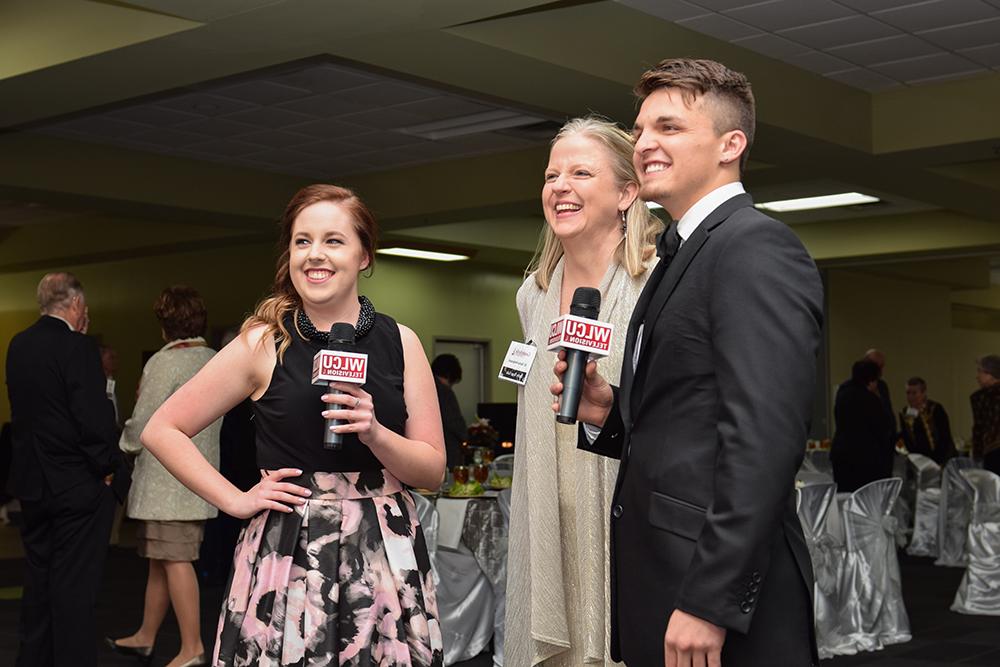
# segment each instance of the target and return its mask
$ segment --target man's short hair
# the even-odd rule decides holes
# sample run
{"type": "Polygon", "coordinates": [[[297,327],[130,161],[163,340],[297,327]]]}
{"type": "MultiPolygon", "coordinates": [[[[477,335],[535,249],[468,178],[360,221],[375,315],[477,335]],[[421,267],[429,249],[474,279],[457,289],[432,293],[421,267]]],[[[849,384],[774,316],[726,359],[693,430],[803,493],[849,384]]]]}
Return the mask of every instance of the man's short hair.
{"type": "Polygon", "coordinates": [[[690,104],[699,96],[703,96],[713,107],[714,129],[719,134],[738,129],[744,133],[747,139],[747,145],[740,158],[741,175],[745,169],[755,132],[755,102],[750,83],[744,74],[734,71],[713,60],[677,58],[666,59],[644,72],[634,89],[640,103],[656,90],[663,88],[675,88],[680,91],[686,104],[690,104]]]}
{"type": "Polygon", "coordinates": [[[977,365],[979,369],[996,379],[1000,380],[1000,356],[994,355],[987,355],[977,360],[977,365]]]}
{"type": "Polygon", "coordinates": [[[461,381],[462,377],[462,369],[458,359],[454,354],[441,354],[436,357],[431,364],[432,372],[435,376],[443,378],[452,384],[461,381]]]}
{"type": "Polygon", "coordinates": [[[925,380],[919,376],[915,376],[908,379],[906,383],[909,386],[914,386],[919,387],[922,392],[926,392],[927,385],[925,380]]]}
{"type": "Polygon", "coordinates": [[[166,337],[169,341],[204,336],[207,324],[207,311],[204,301],[196,289],[186,286],[179,285],[165,288],[154,303],[154,312],[160,323],[166,337]]]}
{"type": "Polygon", "coordinates": [[[37,299],[41,313],[48,313],[54,310],[60,310],[69,306],[73,298],[83,294],[82,283],[70,272],[53,272],[44,275],[37,287],[37,299]]]}

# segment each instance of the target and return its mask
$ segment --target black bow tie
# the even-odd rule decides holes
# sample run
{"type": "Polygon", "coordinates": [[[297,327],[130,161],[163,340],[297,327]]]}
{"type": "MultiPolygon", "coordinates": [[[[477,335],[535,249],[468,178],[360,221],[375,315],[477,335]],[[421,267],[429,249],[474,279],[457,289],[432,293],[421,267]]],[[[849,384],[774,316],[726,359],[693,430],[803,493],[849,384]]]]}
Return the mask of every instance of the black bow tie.
{"type": "Polygon", "coordinates": [[[680,246],[681,239],[678,233],[676,223],[671,223],[669,227],[662,233],[657,238],[656,244],[657,254],[661,261],[669,262],[676,254],[680,246]]]}

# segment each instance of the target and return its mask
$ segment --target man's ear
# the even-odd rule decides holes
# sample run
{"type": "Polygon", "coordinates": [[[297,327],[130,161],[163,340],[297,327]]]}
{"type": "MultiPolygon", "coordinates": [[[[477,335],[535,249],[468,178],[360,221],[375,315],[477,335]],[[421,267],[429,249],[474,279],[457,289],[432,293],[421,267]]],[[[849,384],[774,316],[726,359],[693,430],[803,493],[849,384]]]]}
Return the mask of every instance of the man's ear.
{"type": "Polygon", "coordinates": [[[729,165],[733,162],[738,162],[747,148],[748,142],[746,135],[742,130],[737,129],[724,133],[720,138],[722,142],[720,158],[720,163],[729,165]]]}

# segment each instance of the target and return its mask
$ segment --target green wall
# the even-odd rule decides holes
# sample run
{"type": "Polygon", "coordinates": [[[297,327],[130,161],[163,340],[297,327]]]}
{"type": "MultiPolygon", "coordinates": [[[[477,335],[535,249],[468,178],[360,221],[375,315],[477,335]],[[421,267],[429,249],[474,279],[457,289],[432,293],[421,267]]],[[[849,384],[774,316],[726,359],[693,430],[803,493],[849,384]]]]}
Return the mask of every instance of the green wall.
{"type": "MultiPolygon", "coordinates": [[[[164,286],[177,283],[189,284],[200,290],[208,304],[210,330],[238,325],[268,289],[273,274],[274,252],[272,244],[257,244],[79,266],[59,267],[74,272],[84,284],[91,313],[91,332],[119,352],[118,393],[123,415],[130,415],[140,374],[143,351],[155,351],[163,344],[156,319],[152,313],[152,302],[164,286]]],[[[373,277],[361,280],[361,291],[372,299],[377,308],[412,328],[421,337],[428,355],[432,354],[434,337],[490,339],[491,368],[487,369],[494,379],[510,339],[522,337],[513,298],[521,280],[519,275],[458,264],[444,264],[379,257],[373,277]]],[[[44,270],[0,275],[0,362],[4,362],[10,337],[36,320],[35,288],[44,270]]],[[[515,401],[514,385],[493,380],[487,398],[494,401],[515,401]]],[[[0,421],[10,419],[5,382],[0,390],[0,421]]]]}

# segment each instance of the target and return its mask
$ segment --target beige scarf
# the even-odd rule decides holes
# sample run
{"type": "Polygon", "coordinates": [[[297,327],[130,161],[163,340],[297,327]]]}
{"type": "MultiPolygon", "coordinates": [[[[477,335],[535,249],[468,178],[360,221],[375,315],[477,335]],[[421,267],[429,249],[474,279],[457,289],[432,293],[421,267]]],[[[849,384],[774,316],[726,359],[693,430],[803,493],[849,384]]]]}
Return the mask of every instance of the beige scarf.
{"type": "MultiPolygon", "coordinates": [[[[617,473],[618,461],[576,450],[577,427],[557,424],[551,409],[554,354],[545,350],[550,322],[559,315],[563,268],[562,260],[554,270],[548,291],[542,292],[530,275],[518,290],[517,303],[526,342],[531,340],[539,349],[525,387],[519,389],[517,425],[509,547],[505,650],[505,663],[511,667],[527,667],[563,653],[586,662],[615,664],[606,656],[609,642],[608,590],[608,537],[609,507],[617,473]],[[582,646],[571,646],[570,624],[581,625],[582,646]],[[568,528],[576,543],[564,544],[561,537],[568,528]],[[575,563],[576,572],[563,572],[566,562],[575,563]],[[563,521],[572,521],[572,526],[562,526],[563,521]],[[564,590],[568,583],[575,591],[564,590]]],[[[616,385],[619,379],[628,324],[635,304],[655,261],[654,257],[643,274],[633,279],[618,263],[610,266],[600,286],[602,297],[600,319],[615,325],[611,354],[598,362],[599,373],[616,385]]]]}

